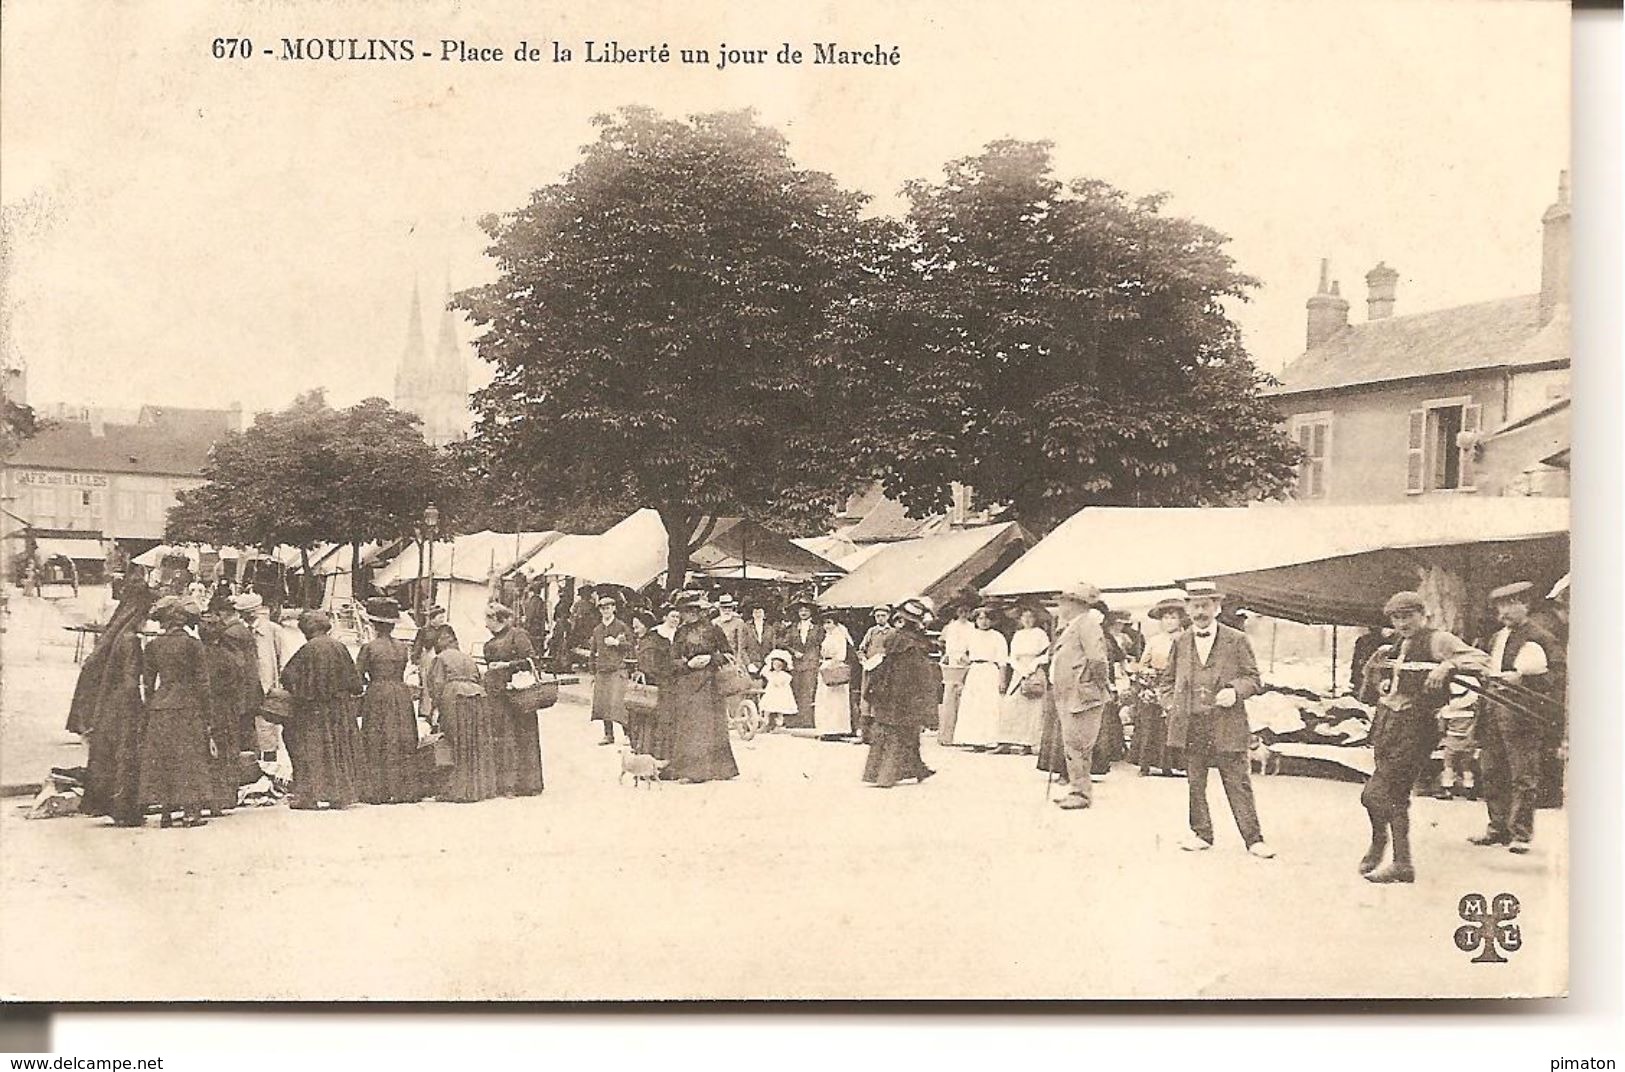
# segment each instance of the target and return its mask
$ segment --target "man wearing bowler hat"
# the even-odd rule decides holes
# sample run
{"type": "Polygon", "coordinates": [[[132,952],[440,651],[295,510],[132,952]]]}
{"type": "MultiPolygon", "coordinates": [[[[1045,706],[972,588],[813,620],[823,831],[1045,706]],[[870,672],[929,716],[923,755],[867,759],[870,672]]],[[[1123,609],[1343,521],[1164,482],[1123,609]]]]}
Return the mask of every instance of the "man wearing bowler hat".
{"type": "Polygon", "coordinates": [[[1167,667],[1160,673],[1160,690],[1168,717],[1168,747],[1182,749],[1188,778],[1190,835],[1180,844],[1187,852],[1211,849],[1215,836],[1207,798],[1208,768],[1216,766],[1234,819],[1250,854],[1267,860],[1276,854],[1264,841],[1257,815],[1247,757],[1250,734],[1244,700],[1260,691],[1261,683],[1255,656],[1245,633],[1215,621],[1224,601],[1215,583],[1197,580],[1186,587],[1187,605],[1191,626],[1173,643],[1167,667]]]}
{"type": "Polygon", "coordinates": [[[1102,600],[1099,588],[1084,581],[1060,593],[1057,611],[1063,627],[1056,640],[1050,663],[1050,682],[1060,727],[1069,784],[1067,794],[1057,801],[1059,808],[1077,811],[1091,806],[1091,761],[1106,703],[1112,698],[1108,650],[1101,624],[1092,608],[1102,600]]]}
{"type": "MultiPolygon", "coordinates": [[[[1479,737],[1481,766],[1488,817],[1487,833],[1470,839],[1477,846],[1506,846],[1515,854],[1527,853],[1532,839],[1535,807],[1540,785],[1541,746],[1551,720],[1538,700],[1519,702],[1520,711],[1495,701],[1496,690],[1492,690],[1479,737]]],[[[1519,581],[1493,590],[1489,597],[1502,628],[1494,634],[1490,647],[1491,680],[1546,696],[1554,695],[1552,685],[1565,657],[1561,643],[1529,618],[1534,586],[1529,581],[1519,581]]]]}

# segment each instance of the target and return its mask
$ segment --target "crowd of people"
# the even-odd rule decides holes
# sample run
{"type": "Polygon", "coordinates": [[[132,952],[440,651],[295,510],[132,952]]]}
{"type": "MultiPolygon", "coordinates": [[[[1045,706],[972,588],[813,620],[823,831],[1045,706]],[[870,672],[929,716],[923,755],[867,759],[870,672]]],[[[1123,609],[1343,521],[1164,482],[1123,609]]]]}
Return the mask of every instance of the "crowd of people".
{"type": "MultiPolygon", "coordinates": [[[[1263,688],[1247,633],[1224,620],[1224,595],[1211,583],[1195,582],[1149,609],[1149,638],[1087,583],[1062,591],[1055,606],[956,599],[942,614],[923,596],[875,609],[859,640],[843,613],[794,597],[782,610],[687,590],[652,608],[606,585],[557,616],[527,600],[519,614],[493,602],[480,661],[470,656],[436,607],[409,644],[393,636],[403,613],[390,598],[366,601],[373,635],[353,658],[321,610],[299,613],[300,646],[289,645],[257,594],[213,594],[209,608],[190,597],[130,585],[79,678],[68,725],[91,742],[82,811],[137,826],[156,810],[161,825],[198,826],[235,805],[238,785],[283,754],[290,765],[289,804],[299,809],[540,794],[545,786],[538,721],[541,652],[592,674],[590,718],[601,724],[602,743],[654,758],[660,779],[692,784],[737,777],[729,724],[745,697],[753,698],[771,730],[800,727],[825,740],[868,744],[864,781],[884,788],[933,776],[920,755],[921,733],[935,729],[939,745],[975,752],[1025,754],[1064,788],[1055,803],[1068,812],[1093,806],[1093,787],[1125,753],[1143,775],[1184,776],[1189,784],[1189,851],[1210,849],[1216,839],[1206,788],[1215,768],[1241,839],[1254,857],[1271,858],[1250,784],[1248,699],[1263,688]]],[[[1360,794],[1372,835],[1358,872],[1375,883],[1415,881],[1408,805],[1442,740],[1447,776],[1465,752],[1478,757],[1489,826],[1474,844],[1529,851],[1550,725],[1561,718],[1565,644],[1532,616],[1532,585],[1519,581],[1491,594],[1500,629],[1475,646],[1431,625],[1418,594],[1398,592],[1384,608],[1390,628],[1360,638],[1352,684],[1376,710],[1370,736],[1375,770],[1360,794]]]]}

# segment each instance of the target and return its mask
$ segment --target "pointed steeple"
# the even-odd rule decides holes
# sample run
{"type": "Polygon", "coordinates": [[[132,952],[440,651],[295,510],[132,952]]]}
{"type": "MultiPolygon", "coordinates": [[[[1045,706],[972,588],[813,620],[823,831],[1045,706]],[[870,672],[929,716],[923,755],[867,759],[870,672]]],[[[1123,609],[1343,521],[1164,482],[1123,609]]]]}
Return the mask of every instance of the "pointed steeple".
{"type": "Polygon", "coordinates": [[[413,288],[406,334],[406,344],[399,363],[395,379],[395,402],[401,408],[415,411],[424,394],[429,367],[422,325],[422,313],[418,282],[414,276],[413,288]]]}
{"type": "Polygon", "coordinates": [[[442,390],[459,395],[466,395],[468,378],[466,359],[457,335],[455,315],[451,308],[452,292],[448,282],[442,304],[439,334],[435,355],[436,379],[442,390]]]}

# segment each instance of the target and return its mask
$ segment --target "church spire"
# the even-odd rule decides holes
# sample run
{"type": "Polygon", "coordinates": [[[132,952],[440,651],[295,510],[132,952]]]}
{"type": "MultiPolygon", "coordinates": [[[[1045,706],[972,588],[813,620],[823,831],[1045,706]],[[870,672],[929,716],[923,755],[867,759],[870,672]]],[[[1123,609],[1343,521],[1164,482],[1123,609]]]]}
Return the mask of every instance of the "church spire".
{"type": "Polygon", "coordinates": [[[437,379],[444,389],[461,394],[467,394],[467,370],[465,356],[457,336],[455,317],[451,305],[453,295],[448,282],[442,306],[440,328],[435,357],[437,379]]]}

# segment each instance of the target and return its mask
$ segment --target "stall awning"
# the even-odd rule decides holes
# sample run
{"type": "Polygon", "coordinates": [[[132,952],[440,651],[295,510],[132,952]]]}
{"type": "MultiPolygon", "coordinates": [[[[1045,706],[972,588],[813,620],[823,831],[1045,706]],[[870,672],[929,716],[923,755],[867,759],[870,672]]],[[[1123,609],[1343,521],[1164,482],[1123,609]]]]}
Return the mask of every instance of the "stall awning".
{"type": "Polygon", "coordinates": [[[36,556],[42,559],[63,556],[76,561],[102,561],[106,555],[105,547],[99,534],[87,533],[81,536],[52,535],[35,537],[36,556]]]}
{"type": "MultiPolygon", "coordinates": [[[[1384,505],[1342,506],[1263,505],[1238,508],[1088,508],[1071,517],[986,587],[989,595],[1051,593],[1083,580],[1107,590],[1151,590],[1200,578],[1225,579],[1238,598],[1263,612],[1308,621],[1366,621],[1396,587],[1414,587],[1419,565],[1446,565],[1485,577],[1526,565],[1526,555],[1550,554],[1559,543],[1566,550],[1570,506],[1566,499],[1457,497],[1384,505]],[[1507,545],[1482,552],[1445,550],[1507,545]]],[[[1566,569],[1566,552],[1556,568],[1553,578],[1566,569]]]]}
{"type": "Polygon", "coordinates": [[[1027,535],[1018,524],[1005,523],[934,535],[887,545],[827,590],[817,599],[821,605],[835,607],[869,607],[893,604],[911,596],[926,595],[940,602],[957,589],[973,584],[1026,543],[1027,535]]]}
{"type": "MultiPolygon", "coordinates": [[[[511,571],[516,563],[524,561],[565,536],[553,530],[515,533],[503,533],[488,530],[456,537],[452,540],[436,541],[433,546],[433,568],[436,579],[451,579],[483,583],[494,573],[499,577],[511,571]]],[[[423,545],[421,556],[419,543],[408,541],[401,545],[395,557],[374,574],[374,583],[382,589],[402,582],[420,579],[428,573],[430,558],[427,545],[423,545]]]]}
{"type": "Polygon", "coordinates": [[[528,577],[550,576],[571,577],[590,583],[611,583],[635,590],[643,588],[666,570],[666,531],[658,513],[650,508],[633,513],[600,535],[566,535],[548,545],[521,563],[518,569],[528,577]]]}

